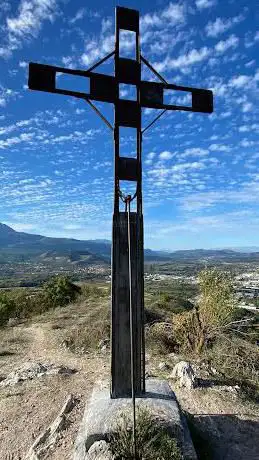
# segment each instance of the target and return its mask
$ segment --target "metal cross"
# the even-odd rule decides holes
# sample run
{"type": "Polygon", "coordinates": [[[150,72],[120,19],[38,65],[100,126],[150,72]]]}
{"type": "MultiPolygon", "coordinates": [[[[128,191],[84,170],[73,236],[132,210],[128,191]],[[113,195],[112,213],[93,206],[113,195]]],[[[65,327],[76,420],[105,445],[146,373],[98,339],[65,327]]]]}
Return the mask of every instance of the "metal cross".
{"type": "Polygon", "coordinates": [[[193,88],[169,84],[151,65],[140,53],[139,12],[128,8],[117,7],[115,17],[115,50],[87,70],[77,70],[34,63],[29,63],[29,89],[43,91],[71,96],[85,100],[98,114],[114,133],[114,154],[115,160],[114,203],[112,247],[112,320],[111,343],[112,354],[111,361],[111,397],[126,397],[132,393],[132,375],[135,394],[142,394],[145,390],[145,349],[144,326],[144,291],[143,286],[144,274],[143,251],[142,181],[142,164],[141,160],[142,140],[143,133],[150,127],[168,110],[176,110],[209,113],[213,112],[213,93],[209,90],[193,88]],[[129,255],[127,228],[127,213],[120,211],[119,203],[121,198],[127,201],[126,197],[120,192],[120,182],[125,180],[136,182],[136,191],[132,199],[136,199],[136,212],[130,212],[130,238],[131,242],[129,255]],[[58,88],[56,78],[57,73],[61,73],[87,77],[90,81],[90,93],[85,93],[72,91],[58,88]],[[136,128],[136,158],[120,157],[120,127],[136,128]],[[132,31],[135,35],[135,59],[124,58],[120,56],[120,30],[132,31]],[[192,107],[179,105],[164,104],[165,90],[183,91],[190,93],[192,98],[192,107]],[[114,127],[91,101],[100,101],[113,103],[115,108],[114,127]],[[141,119],[141,107],[162,110],[158,115],[146,128],[142,130],[141,119]],[[93,72],[93,70],[113,56],[114,58],[114,77],[93,72]],[[120,83],[134,86],[136,90],[136,100],[130,100],[120,99],[120,83]],[[160,83],[141,80],[141,63],[145,64],[159,79],[160,83]],[[134,375],[132,371],[131,363],[130,306],[132,306],[132,317],[134,334],[133,339],[134,346],[133,351],[134,375]],[[131,263],[130,274],[128,259],[130,255],[131,263]]]}

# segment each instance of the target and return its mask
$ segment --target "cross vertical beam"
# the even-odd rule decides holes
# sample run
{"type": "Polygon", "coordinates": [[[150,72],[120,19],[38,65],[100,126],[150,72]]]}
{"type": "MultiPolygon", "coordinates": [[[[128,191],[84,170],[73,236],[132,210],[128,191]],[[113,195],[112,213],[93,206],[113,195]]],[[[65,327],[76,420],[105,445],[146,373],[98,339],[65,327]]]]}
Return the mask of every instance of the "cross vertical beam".
{"type": "Polygon", "coordinates": [[[31,90],[41,91],[75,97],[86,101],[114,133],[114,178],[114,203],[112,249],[112,317],[111,340],[112,351],[111,364],[111,397],[127,397],[134,393],[139,394],[145,391],[145,355],[144,324],[144,296],[143,227],[142,204],[142,166],[141,162],[142,144],[142,134],[148,129],[168,110],[175,110],[205,113],[213,113],[213,93],[209,90],[187,87],[168,83],[140,53],[139,26],[139,12],[128,8],[116,7],[116,18],[115,51],[111,52],[88,70],[77,70],[35,63],[29,63],[29,78],[28,85],[31,90]],[[129,264],[128,225],[127,212],[120,212],[120,199],[122,195],[120,189],[120,184],[122,180],[135,182],[136,192],[133,197],[136,201],[136,212],[131,212],[129,216],[131,243],[131,264],[129,264]],[[122,126],[136,129],[136,158],[120,157],[120,130],[122,126]],[[90,92],[73,91],[60,87],[56,77],[58,73],[81,76],[90,80],[90,92]],[[120,57],[120,34],[122,30],[130,31],[135,34],[135,59],[128,59],[120,57]],[[185,105],[173,104],[173,97],[170,103],[165,103],[165,94],[167,90],[187,92],[191,94],[191,105],[185,105]],[[163,110],[160,114],[141,132],[141,107],[163,110]],[[114,104],[114,127],[91,101],[102,101],[114,104]],[[108,60],[114,55],[115,76],[111,76],[93,72],[99,65],[108,60]],[[120,83],[136,86],[136,101],[124,100],[120,98],[120,83]],[[161,82],[141,81],[141,60],[159,78],[161,82]],[[129,319],[133,317],[133,335],[134,388],[132,393],[131,378],[131,323],[129,319]],[[131,282],[133,315],[130,315],[130,278],[131,282]],[[132,266],[129,274],[129,265],[132,266]]]}
{"type": "Polygon", "coordinates": [[[144,342],[144,300],[143,277],[143,226],[142,203],[142,174],[141,155],[142,145],[141,122],[140,87],[141,77],[141,65],[139,35],[139,12],[117,6],[116,10],[115,51],[115,74],[116,88],[114,130],[114,145],[115,167],[113,230],[112,253],[112,321],[111,344],[112,348],[111,369],[111,394],[112,398],[131,396],[131,361],[130,328],[129,279],[127,220],[127,213],[120,211],[120,182],[124,180],[134,181],[136,185],[136,212],[130,212],[131,258],[132,305],[133,315],[134,343],[134,387],[137,395],[144,391],[145,371],[144,342]],[[136,132],[136,158],[120,157],[120,128],[123,126],[135,128],[136,132]],[[120,57],[120,32],[124,30],[135,33],[135,59],[127,59],[120,57]],[[130,84],[136,86],[136,101],[129,101],[120,99],[119,83],[130,84]]]}

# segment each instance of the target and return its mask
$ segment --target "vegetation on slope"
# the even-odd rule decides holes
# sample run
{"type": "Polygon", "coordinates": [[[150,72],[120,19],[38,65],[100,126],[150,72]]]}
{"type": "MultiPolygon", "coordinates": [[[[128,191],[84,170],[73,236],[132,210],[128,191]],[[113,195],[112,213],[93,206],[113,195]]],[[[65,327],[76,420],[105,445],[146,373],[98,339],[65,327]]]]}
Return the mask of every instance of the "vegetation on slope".
{"type": "Polygon", "coordinates": [[[0,326],[4,325],[11,319],[24,319],[44,312],[50,309],[66,305],[74,301],[81,292],[81,288],[69,281],[69,278],[58,276],[43,284],[42,289],[32,293],[28,290],[22,290],[16,289],[8,291],[0,291],[0,326]]]}

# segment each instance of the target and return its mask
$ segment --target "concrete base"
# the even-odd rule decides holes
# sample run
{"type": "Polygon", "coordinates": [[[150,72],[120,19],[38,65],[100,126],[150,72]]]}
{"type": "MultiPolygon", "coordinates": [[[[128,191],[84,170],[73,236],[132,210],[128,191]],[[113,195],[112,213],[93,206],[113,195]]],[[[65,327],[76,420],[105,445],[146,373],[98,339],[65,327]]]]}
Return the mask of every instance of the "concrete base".
{"type": "MultiPolygon", "coordinates": [[[[92,444],[97,441],[103,440],[107,440],[109,434],[114,431],[116,424],[121,413],[126,411],[130,413],[132,405],[131,398],[123,398],[111,399],[109,385],[104,383],[102,386],[95,387],[90,400],[86,407],[81,426],[75,444],[74,460],[87,460],[87,453],[92,444]]],[[[146,392],[143,396],[136,399],[136,406],[146,408],[152,413],[161,424],[167,428],[170,433],[178,439],[180,445],[182,447],[185,460],[197,460],[197,458],[185,418],[181,412],[174,393],[166,381],[155,379],[147,379],[146,384],[146,392]]]]}

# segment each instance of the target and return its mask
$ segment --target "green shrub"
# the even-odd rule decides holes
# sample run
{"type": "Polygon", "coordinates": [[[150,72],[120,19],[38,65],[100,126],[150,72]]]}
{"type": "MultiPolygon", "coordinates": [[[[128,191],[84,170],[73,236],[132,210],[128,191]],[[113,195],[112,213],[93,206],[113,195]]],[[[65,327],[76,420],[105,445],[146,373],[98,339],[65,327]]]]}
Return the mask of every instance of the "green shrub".
{"type": "Polygon", "coordinates": [[[0,292],[0,327],[8,322],[9,318],[14,316],[16,307],[15,302],[10,297],[7,293],[4,293],[0,292]]]}
{"type": "Polygon", "coordinates": [[[116,460],[128,459],[143,460],[182,460],[183,458],[181,451],[177,444],[176,439],[169,435],[168,431],[162,426],[158,422],[146,409],[137,410],[136,425],[136,446],[137,456],[134,455],[132,421],[132,417],[128,414],[122,414],[120,420],[114,430],[114,433],[110,435],[110,449],[116,460]]]}
{"type": "Polygon", "coordinates": [[[198,308],[199,314],[203,328],[207,330],[218,329],[225,326],[234,319],[236,311],[237,302],[234,296],[234,292],[232,279],[229,273],[218,270],[214,268],[212,269],[207,269],[203,270],[199,273],[198,280],[200,291],[200,297],[198,303],[198,308]]]}
{"type": "Polygon", "coordinates": [[[58,276],[45,283],[44,283],[42,292],[43,294],[44,303],[48,306],[54,308],[58,306],[64,306],[71,302],[76,301],[75,300],[79,293],[81,293],[81,288],[73,283],[66,277],[58,276]]]}

